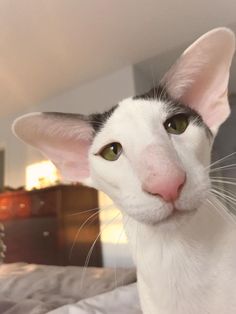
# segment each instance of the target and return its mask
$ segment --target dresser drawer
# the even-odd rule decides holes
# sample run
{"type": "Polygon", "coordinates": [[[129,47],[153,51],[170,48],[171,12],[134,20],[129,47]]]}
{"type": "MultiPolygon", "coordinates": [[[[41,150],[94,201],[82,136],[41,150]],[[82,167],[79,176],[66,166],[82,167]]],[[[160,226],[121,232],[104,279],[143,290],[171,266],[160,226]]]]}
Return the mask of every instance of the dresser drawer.
{"type": "Polygon", "coordinates": [[[56,191],[45,191],[43,192],[37,191],[37,193],[32,193],[30,194],[31,202],[31,211],[33,216],[45,216],[56,215],[60,207],[60,192],[56,191]]]}
{"type": "Polygon", "coordinates": [[[58,254],[57,231],[57,223],[56,218],[50,217],[35,217],[33,218],[25,219],[8,221],[4,223],[5,231],[5,237],[4,242],[7,247],[5,262],[23,262],[45,264],[58,264],[58,254]]]}
{"type": "Polygon", "coordinates": [[[12,207],[14,217],[19,218],[23,218],[30,217],[31,215],[31,200],[28,195],[21,195],[17,197],[14,197],[13,199],[13,204],[12,202],[13,209],[12,207]]]}
{"type": "Polygon", "coordinates": [[[2,221],[14,218],[22,218],[29,217],[31,214],[31,200],[29,196],[24,194],[19,195],[9,196],[7,195],[4,197],[0,197],[0,220],[2,221]]]}
{"type": "Polygon", "coordinates": [[[73,244],[78,230],[88,218],[90,214],[96,211],[86,211],[98,207],[98,202],[97,191],[78,185],[60,185],[46,188],[39,190],[26,191],[22,190],[18,191],[8,192],[0,194],[0,221],[2,220],[5,227],[5,231],[6,235],[4,241],[7,247],[5,263],[22,262],[55,265],[76,265],[83,266],[89,251],[96,239],[89,266],[102,266],[102,259],[100,238],[97,238],[100,228],[99,215],[82,228],[79,238],[75,242],[72,256],[70,257],[71,248],[73,244]]]}
{"type": "Polygon", "coordinates": [[[5,196],[0,198],[0,221],[3,221],[8,220],[14,217],[13,206],[13,199],[9,197],[5,196]]]}

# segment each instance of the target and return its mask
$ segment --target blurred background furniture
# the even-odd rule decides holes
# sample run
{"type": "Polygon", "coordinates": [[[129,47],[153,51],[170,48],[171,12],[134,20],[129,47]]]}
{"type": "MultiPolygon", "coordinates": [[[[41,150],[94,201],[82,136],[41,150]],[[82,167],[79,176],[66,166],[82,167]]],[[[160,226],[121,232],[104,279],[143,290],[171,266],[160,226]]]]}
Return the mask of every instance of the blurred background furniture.
{"type": "MultiPolygon", "coordinates": [[[[98,198],[96,190],[78,185],[60,185],[52,187],[46,188],[40,190],[8,192],[0,194],[0,221],[4,223],[5,231],[5,242],[7,249],[5,263],[20,262],[24,262],[51,265],[73,265],[84,266],[87,255],[90,249],[97,237],[100,231],[100,226],[98,212],[98,198]],[[92,213],[94,217],[79,230],[82,225],[89,217],[92,213]],[[95,210],[89,210],[95,208],[95,210]]],[[[90,266],[102,266],[102,259],[100,239],[98,238],[94,246],[89,263],[90,266]]]]}
{"type": "Polygon", "coordinates": [[[6,250],[6,246],[4,242],[4,235],[5,237],[4,231],[4,227],[2,223],[0,223],[0,263],[2,263],[4,259],[6,250]]]}

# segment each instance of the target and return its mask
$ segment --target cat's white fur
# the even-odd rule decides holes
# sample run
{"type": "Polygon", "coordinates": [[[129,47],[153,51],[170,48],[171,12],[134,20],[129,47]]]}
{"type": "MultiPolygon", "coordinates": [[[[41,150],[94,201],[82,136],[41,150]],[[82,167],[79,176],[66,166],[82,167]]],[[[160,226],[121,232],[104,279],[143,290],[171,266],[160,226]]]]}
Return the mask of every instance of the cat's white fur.
{"type": "Polygon", "coordinates": [[[137,269],[139,290],[143,313],[149,314],[236,314],[236,228],[228,223],[215,209],[219,201],[210,198],[209,164],[213,139],[219,127],[229,114],[229,108],[227,100],[227,89],[230,66],[234,50],[234,36],[231,31],[221,28],[213,31],[202,37],[184,53],[163,79],[163,83],[172,97],[188,104],[200,114],[214,136],[209,136],[207,129],[191,122],[185,132],[180,135],[168,135],[163,125],[168,116],[168,103],[162,100],[129,99],[123,100],[93,140],[90,127],[83,121],[76,126],[75,119],[47,116],[39,113],[22,117],[16,120],[14,127],[15,134],[23,140],[39,149],[56,164],[69,179],[77,176],[82,181],[107,193],[121,209],[124,217],[124,223],[137,269]],[[143,188],[143,184],[149,179],[152,172],[161,176],[169,184],[176,168],[185,173],[187,179],[178,198],[173,202],[165,202],[161,197],[149,194],[143,188]],[[118,141],[123,147],[123,153],[117,161],[111,163],[96,154],[107,144],[118,141]],[[86,161],[87,156],[89,162],[83,164],[87,171],[81,172],[78,160],[86,161]],[[80,144],[83,149],[81,156],[80,144]]]}

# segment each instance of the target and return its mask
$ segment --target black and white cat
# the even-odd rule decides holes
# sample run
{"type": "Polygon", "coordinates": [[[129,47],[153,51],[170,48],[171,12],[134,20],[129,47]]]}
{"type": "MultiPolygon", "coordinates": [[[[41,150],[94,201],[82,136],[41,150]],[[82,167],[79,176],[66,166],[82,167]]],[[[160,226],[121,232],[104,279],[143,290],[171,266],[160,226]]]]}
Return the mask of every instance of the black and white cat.
{"type": "Polygon", "coordinates": [[[211,184],[209,176],[212,143],[219,128],[230,113],[227,96],[227,92],[230,66],[235,49],[235,35],[227,28],[219,28],[206,33],[185,51],[160,82],[160,86],[143,95],[123,100],[108,112],[87,116],[57,113],[34,113],[18,118],[14,123],[13,129],[15,134],[24,141],[37,148],[47,157],[52,160],[67,180],[81,182],[103,191],[109,195],[121,210],[125,221],[125,227],[137,268],[139,293],[144,314],[236,314],[236,228],[229,224],[215,209],[217,200],[211,195],[211,184]]]}

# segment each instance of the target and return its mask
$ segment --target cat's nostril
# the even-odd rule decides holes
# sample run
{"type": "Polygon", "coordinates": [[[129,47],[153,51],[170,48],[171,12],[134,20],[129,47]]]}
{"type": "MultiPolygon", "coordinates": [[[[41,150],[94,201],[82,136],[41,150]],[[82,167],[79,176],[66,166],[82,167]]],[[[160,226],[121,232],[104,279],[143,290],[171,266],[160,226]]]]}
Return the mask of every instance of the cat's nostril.
{"type": "Polygon", "coordinates": [[[182,190],[186,182],[186,173],[183,180],[183,181],[179,186],[177,190],[178,197],[179,197],[182,190]]]}
{"type": "Polygon", "coordinates": [[[147,194],[158,197],[162,197],[160,194],[156,193],[154,193],[144,188],[143,187],[143,192],[144,190],[147,194]]]}

